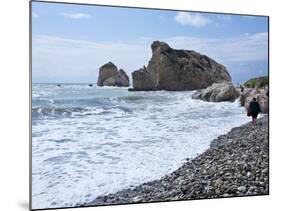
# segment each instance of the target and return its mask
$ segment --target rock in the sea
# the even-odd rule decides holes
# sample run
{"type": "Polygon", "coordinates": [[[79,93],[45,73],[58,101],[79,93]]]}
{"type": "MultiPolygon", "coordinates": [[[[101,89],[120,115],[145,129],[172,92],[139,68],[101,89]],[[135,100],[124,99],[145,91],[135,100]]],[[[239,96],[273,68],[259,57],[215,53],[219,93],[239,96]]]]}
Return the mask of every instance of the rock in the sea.
{"type": "Polygon", "coordinates": [[[109,78],[114,77],[117,75],[118,75],[118,70],[116,66],[111,62],[109,62],[100,67],[99,72],[99,74],[97,84],[98,86],[102,86],[105,84],[103,84],[105,80],[109,78]]]}
{"type": "Polygon", "coordinates": [[[235,87],[229,82],[225,82],[227,83],[215,83],[205,89],[196,91],[192,96],[193,99],[201,99],[205,101],[211,102],[215,102],[230,101],[232,102],[239,97],[239,93],[235,87]]]}
{"type": "Polygon", "coordinates": [[[116,78],[116,85],[120,87],[128,87],[130,85],[129,82],[129,78],[125,71],[122,69],[121,70],[120,68],[119,73],[116,78]]]}
{"type": "Polygon", "coordinates": [[[112,62],[108,62],[108,63],[100,67],[99,72],[99,74],[97,84],[99,86],[112,86],[125,87],[129,86],[129,78],[126,73],[123,69],[120,69],[118,72],[118,69],[112,62]]]}
{"type": "Polygon", "coordinates": [[[256,98],[258,103],[259,103],[261,109],[261,113],[268,113],[269,105],[269,98],[267,94],[268,91],[267,88],[261,89],[253,88],[249,88],[251,89],[246,89],[240,97],[240,105],[245,107],[246,109],[248,108],[250,103],[253,99],[254,97],[256,98]]]}
{"type": "Polygon", "coordinates": [[[114,76],[112,77],[110,77],[105,80],[104,81],[102,86],[116,86],[117,84],[117,82],[114,76]]]}
{"type": "Polygon", "coordinates": [[[231,77],[225,67],[212,59],[206,56],[190,50],[177,50],[172,48],[166,43],[158,41],[154,41],[151,46],[152,52],[152,57],[149,62],[147,67],[137,70],[132,73],[133,81],[133,90],[168,90],[172,91],[191,90],[206,88],[214,83],[229,82],[231,81],[231,77]]]}
{"type": "MultiPolygon", "coordinates": [[[[151,75],[147,70],[145,66],[144,67],[138,70],[133,72],[132,74],[133,84],[133,90],[136,91],[146,91],[155,90],[155,86],[156,86],[154,81],[151,76],[151,75]]],[[[130,91],[132,91],[131,89],[130,91]]]]}

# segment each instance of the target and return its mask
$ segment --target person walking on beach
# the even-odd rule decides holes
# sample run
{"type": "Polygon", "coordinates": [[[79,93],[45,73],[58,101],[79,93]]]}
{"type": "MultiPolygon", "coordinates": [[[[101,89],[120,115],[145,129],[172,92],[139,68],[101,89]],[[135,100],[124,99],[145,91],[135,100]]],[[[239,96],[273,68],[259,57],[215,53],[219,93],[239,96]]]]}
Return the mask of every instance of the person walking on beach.
{"type": "Polygon", "coordinates": [[[244,91],[244,88],[241,84],[240,87],[240,91],[242,95],[244,91]]]}
{"type": "Polygon", "coordinates": [[[256,120],[258,115],[261,111],[260,106],[255,97],[254,97],[252,101],[250,102],[248,110],[248,115],[251,116],[252,116],[252,121],[253,125],[256,125],[256,120]]]}

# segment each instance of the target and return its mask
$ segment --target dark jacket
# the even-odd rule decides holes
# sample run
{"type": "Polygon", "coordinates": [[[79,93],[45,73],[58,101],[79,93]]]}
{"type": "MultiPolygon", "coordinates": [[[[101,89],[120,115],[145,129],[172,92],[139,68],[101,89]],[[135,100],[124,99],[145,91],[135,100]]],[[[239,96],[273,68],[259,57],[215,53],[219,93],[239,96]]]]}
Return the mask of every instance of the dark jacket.
{"type": "Polygon", "coordinates": [[[261,111],[259,104],[257,101],[251,101],[249,107],[252,113],[260,113],[261,111]]]}

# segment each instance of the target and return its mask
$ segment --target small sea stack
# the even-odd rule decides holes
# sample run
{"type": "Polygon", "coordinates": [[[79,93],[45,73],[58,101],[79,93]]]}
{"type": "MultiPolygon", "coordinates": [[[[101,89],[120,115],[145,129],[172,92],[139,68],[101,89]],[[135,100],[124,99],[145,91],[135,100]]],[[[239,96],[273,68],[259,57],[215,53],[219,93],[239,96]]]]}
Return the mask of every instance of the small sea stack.
{"type": "Polygon", "coordinates": [[[112,86],[123,87],[127,87],[130,85],[129,78],[125,71],[123,69],[119,69],[119,71],[117,67],[114,63],[111,62],[109,62],[100,67],[99,72],[97,84],[99,86],[112,86]]]}

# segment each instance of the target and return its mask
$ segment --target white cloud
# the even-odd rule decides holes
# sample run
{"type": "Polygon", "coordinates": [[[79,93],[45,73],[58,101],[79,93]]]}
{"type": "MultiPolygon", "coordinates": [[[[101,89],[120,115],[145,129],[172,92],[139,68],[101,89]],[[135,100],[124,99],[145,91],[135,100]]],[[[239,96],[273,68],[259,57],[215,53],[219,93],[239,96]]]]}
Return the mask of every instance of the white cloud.
{"type": "Polygon", "coordinates": [[[37,13],[33,11],[32,14],[32,18],[38,18],[39,16],[37,13]]]}
{"type": "Polygon", "coordinates": [[[175,37],[169,38],[165,40],[172,48],[189,49],[194,50],[207,55],[223,63],[247,62],[252,61],[266,61],[268,57],[268,51],[267,53],[268,45],[268,33],[264,32],[250,35],[246,34],[237,37],[227,38],[205,38],[183,37],[175,37]]]}
{"type": "Polygon", "coordinates": [[[187,25],[197,27],[201,27],[206,25],[212,22],[211,21],[211,20],[207,18],[202,15],[197,13],[193,14],[189,12],[178,12],[176,16],[175,15],[175,20],[179,23],[183,25],[187,25]]]}
{"type": "Polygon", "coordinates": [[[33,41],[32,58],[33,72],[32,76],[34,81],[41,82],[53,81],[64,82],[96,82],[98,74],[99,67],[108,62],[111,61],[117,65],[118,67],[124,69],[131,77],[131,72],[138,69],[148,62],[148,61],[151,56],[150,43],[146,46],[141,43],[136,44],[132,43],[115,42],[107,43],[100,43],[83,40],[67,39],[58,37],[44,36],[34,36],[33,41]]]}
{"type": "Polygon", "coordinates": [[[91,17],[91,15],[84,13],[62,13],[61,15],[66,18],[73,19],[90,19],[91,17]]]}
{"type": "MultiPolygon", "coordinates": [[[[137,41],[133,43],[125,42],[113,42],[101,43],[84,40],[67,39],[58,37],[44,36],[33,36],[32,58],[33,72],[32,77],[35,82],[95,82],[97,78],[99,67],[109,61],[114,62],[119,68],[123,68],[131,77],[131,72],[138,69],[147,64],[151,56],[151,51],[150,46],[153,41],[158,39],[147,37],[142,37],[137,41]]],[[[178,37],[171,37],[162,40],[168,43],[172,48],[181,49],[193,50],[206,55],[227,66],[230,65],[237,67],[241,64],[261,62],[267,61],[268,54],[267,50],[268,46],[268,33],[259,33],[255,34],[251,34],[230,38],[214,38],[178,37]]]]}

